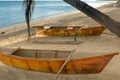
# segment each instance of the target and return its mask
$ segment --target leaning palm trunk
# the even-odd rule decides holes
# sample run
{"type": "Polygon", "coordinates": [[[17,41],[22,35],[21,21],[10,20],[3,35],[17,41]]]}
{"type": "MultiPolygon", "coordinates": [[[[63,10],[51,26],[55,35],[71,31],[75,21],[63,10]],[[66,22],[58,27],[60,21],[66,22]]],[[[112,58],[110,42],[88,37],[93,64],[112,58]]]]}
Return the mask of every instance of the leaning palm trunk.
{"type": "Polygon", "coordinates": [[[114,20],[108,16],[94,8],[85,3],[80,0],[63,0],[66,2],[78,9],[93,19],[97,22],[101,24],[102,25],[103,25],[107,28],[112,32],[116,34],[116,35],[120,37],[120,23],[114,20]]]}
{"type": "Polygon", "coordinates": [[[30,28],[30,21],[32,12],[34,8],[34,0],[24,0],[23,6],[24,4],[25,8],[25,16],[28,29],[28,39],[29,41],[31,37],[30,28]]]}
{"type": "Polygon", "coordinates": [[[120,3],[120,0],[117,0],[117,3],[120,3]]]}

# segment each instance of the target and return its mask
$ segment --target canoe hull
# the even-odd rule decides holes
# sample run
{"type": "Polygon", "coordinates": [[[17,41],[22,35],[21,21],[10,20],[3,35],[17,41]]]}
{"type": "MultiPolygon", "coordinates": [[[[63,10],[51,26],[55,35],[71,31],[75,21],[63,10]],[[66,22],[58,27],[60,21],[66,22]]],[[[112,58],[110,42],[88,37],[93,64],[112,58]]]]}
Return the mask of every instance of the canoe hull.
{"type": "MultiPolygon", "coordinates": [[[[4,56],[4,59],[1,59],[2,63],[6,64],[7,65],[22,69],[29,70],[44,72],[53,73],[57,73],[58,71],[65,61],[65,59],[36,59],[23,57],[12,55],[7,55],[7,57],[4,53],[0,53],[0,58],[3,58],[4,56]]],[[[64,68],[61,73],[66,74],[89,74],[98,73],[102,71],[107,64],[112,58],[113,56],[119,54],[117,53],[114,53],[110,54],[99,56],[92,57],[79,59],[72,59],[68,62],[64,68]]]]}
{"type": "Polygon", "coordinates": [[[79,36],[94,36],[101,35],[105,28],[102,26],[100,26],[88,28],[75,29],[71,29],[67,28],[69,29],[65,29],[61,28],[63,29],[58,28],[54,28],[50,29],[52,28],[48,29],[41,28],[38,26],[39,27],[35,26],[37,27],[33,27],[36,34],[42,35],[53,36],[76,36],[74,35],[79,36]]]}

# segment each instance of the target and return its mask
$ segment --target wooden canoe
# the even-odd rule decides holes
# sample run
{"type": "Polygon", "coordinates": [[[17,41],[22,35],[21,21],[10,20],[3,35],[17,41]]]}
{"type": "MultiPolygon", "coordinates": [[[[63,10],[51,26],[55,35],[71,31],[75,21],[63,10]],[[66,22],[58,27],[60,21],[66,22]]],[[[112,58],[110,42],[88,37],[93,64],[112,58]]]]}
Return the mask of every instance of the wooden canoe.
{"type": "MultiPolygon", "coordinates": [[[[12,55],[6,55],[5,53],[1,52],[0,53],[0,58],[2,62],[3,63],[7,65],[12,66],[14,67],[23,69],[28,70],[38,71],[52,73],[57,73],[63,64],[70,53],[71,51],[54,50],[38,50],[32,49],[34,50],[30,49],[18,49],[12,53],[10,54],[12,55]]],[[[68,61],[68,62],[65,66],[61,73],[66,74],[87,74],[98,73],[102,71],[107,64],[112,58],[113,56],[119,54],[117,53],[112,53],[110,54],[103,55],[99,56],[96,56],[84,58],[79,58],[75,59],[73,58],[69,60],[71,61],[68,61]]]]}
{"type": "Polygon", "coordinates": [[[104,26],[99,26],[87,28],[81,28],[81,26],[73,26],[69,27],[71,26],[67,27],[59,27],[61,26],[47,27],[47,28],[44,26],[34,26],[33,28],[35,33],[40,35],[55,36],[94,36],[101,35],[101,34],[104,30],[105,29],[104,26]]]}

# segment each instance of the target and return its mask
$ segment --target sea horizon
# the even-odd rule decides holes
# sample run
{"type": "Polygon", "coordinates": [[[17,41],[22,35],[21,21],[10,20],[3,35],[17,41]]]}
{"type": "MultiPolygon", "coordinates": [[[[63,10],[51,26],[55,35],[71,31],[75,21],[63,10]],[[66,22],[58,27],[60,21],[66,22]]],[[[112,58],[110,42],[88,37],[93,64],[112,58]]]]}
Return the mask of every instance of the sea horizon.
{"type": "MultiPolygon", "coordinates": [[[[0,28],[1,28],[11,25],[25,22],[25,19],[23,6],[22,3],[23,5],[22,1],[0,1],[0,12],[1,10],[0,15],[0,28]]],[[[63,1],[36,1],[35,9],[33,14],[32,16],[32,20],[38,19],[42,19],[52,16],[59,15],[73,11],[78,10],[76,9],[63,1]]],[[[104,4],[110,3],[110,1],[85,1],[85,2],[94,7],[98,7],[104,4]]]]}

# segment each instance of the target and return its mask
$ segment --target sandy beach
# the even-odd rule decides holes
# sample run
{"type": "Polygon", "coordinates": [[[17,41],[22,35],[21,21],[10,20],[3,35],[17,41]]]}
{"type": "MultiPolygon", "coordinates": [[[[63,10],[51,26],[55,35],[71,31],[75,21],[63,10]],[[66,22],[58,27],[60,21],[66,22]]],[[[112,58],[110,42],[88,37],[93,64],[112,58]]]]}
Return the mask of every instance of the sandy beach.
{"type": "MultiPolygon", "coordinates": [[[[77,41],[82,41],[82,43],[78,44],[48,44],[34,43],[32,38],[30,42],[27,41],[27,28],[25,23],[20,23],[22,24],[11,25],[9,28],[0,30],[0,47],[7,47],[12,48],[16,47],[27,48],[33,49],[31,48],[37,49],[41,49],[48,50],[46,49],[52,50],[50,49],[57,50],[71,50],[76,49],[76,53],[78,52],[82,54],[74,54],[73,57],[86,57],[94,55],[100,55],[104,53],[109,53],[118,52],[120,53],[120,43],[120,38],[113,33],[111,32],[107,29],[99,36],[77,37],[77,41]]],[[[33,20],[31,23],[32,26],[40,25],[51,26],[82,26],[83,28],[86,27],[92,27],[100,25],[93,20],[92,19],[81,12],[77,11],[75,11],[68,13],[55,16],[54,16],[40,20],[33,20]]],[[[95,74],[83,74],[65,75],[61,74],[58,79],[59,80],[120,80],[120,58],[120,54],[116,55],[104,69],[101,73],[95,74]]],[[[0,62],[0,80],[53,80],[56,75],[57,74],[39,72],[31,71],[30,71],[19,69],[5,65],[0,62]]],[[[108,4],[98,8],[100,11],[108,15],[114,19],[118,21],[120,21],[120,7],[116,7],[116,5],[114,4],[108,4]]],[[[60,40],[67,40],[72,41],[73,39],[73,37],[63,37],[61,38],[57,38],[60,40]]],[[[55,41],[57,37],[51,37],[53,38],[48,37],[50,38],[42,38],[38,40],[46,40],[46,41],[51,39],[55,41]]],[[[33,28],[32,31],[33,33],[33,28]]]]}

